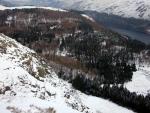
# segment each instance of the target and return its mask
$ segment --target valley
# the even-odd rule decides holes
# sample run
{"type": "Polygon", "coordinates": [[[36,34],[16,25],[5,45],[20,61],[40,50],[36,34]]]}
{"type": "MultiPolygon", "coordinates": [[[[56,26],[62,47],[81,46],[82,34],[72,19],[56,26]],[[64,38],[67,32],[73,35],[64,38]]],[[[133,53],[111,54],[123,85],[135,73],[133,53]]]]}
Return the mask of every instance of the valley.
{"type": "Polygon", "coordinates": [[[132,31],[127,29],[123,29],[117,28],[109,27],[110,29],[123,35],[126,37],[126,36],[131,38],[134,39],[135,39],[147,44],[150,44],[150,35],[145,33],[135,32],[137,31],[132,31]]]}
{"type": "Polygon", "coordinates": [[[31,0],[25,0],[21,2],[14,0],[11,4],[9,0],[1,0],[0,11],[0,93],[0,113],[82,113],[150,113],[150,40],[149,27],[150,23],[148,14],[149,8],[145,3],[150,3],[145,0],[136,2],[132,0],[132,6],[136,5],[139,6],[137,11],[142,15],[140,16],[134,15],[135,11],[131,12],[132,15],[128,15],[123,11],[129,11],[120,8],[119,6],[124,6],[121,1],[116,2],[113,0],[111,5],[109,0],[102,3],[95,0],[84,2],[79,0],[75,2],[71,0],[67,1],[61,0],[51,0],[53,1],[44,0],[43,2],[31,0]],[[94,6],[98,4],[106,6],[110,5],[113,11],[120,9],[122,13],[114,12],[109,12],[110,7],[106,8],[108,12],[103,13],[102,9],[94,6]],[[89,10],[86,9],[91,9],[100,11],[100,12],[89,10]],[[84,6],[80,10],[79,6],[84,6]],[[144,5],[145,7],[141,9],[144,5]]]}
{"type": "Polygon", "coordinates": [[[92,11],[84,11],[79,13],[84,13],[88,15],[94,19],[100,24],[101,24],[109,29],[110,29],[115,32],[119,32],[118,33],[126,36],[130,38],[138,40],[147,44],[149,44],[150,42],[150,35],[147,31],[148,28],[149,30],[150,22],[150,21],[146,20],[131,18],[126,18],[114,15],[102,13],[100,13],[92,11]]]}

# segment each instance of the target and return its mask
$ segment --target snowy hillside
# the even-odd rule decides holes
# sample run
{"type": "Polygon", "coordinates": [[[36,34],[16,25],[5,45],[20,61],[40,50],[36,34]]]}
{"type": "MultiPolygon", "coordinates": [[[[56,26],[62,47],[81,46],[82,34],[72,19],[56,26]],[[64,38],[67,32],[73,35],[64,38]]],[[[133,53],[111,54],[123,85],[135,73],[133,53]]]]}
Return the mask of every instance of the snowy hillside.
{"type": "Polygon", "coordinates": [[[146,19],[150,20],[150,1],[148,0],[35,0],[3,0],[1,1],[10,2],[14,1],[13,2],[13,4],[18,5],[33,5],[42,6],[40,5],[46,6],[50,6],[62,8],[65,8],[81,10],[95,10],[99,12],[104,12],[113,14],[126,17],[132,17],[137,18],[146,19]]]}
{"type": "Polygon", "coordinates": [[[146,66],[144,68],[144,66],[142,67],[138,67],[138,71],[136,72],[134,72],[132,79],[133,80],[127,83],[125,83],[125,87],[130,91],[132,92],[136,92],[137,94],[141,94],[146,96],[146,95],[150,93],[150,86],[149,88],[150,84],[150,67],[146,66]]]}
{"type": "Polygon", "coordinates": [[[81,8],[81,10],[95,10],[99,12],[104,12],[109,14],[113,14],[126,17],[129,17],[142,18],[150,20],[150,1],[148,0],[89,0],[85,2],[84,0],[77,0],[79,1],[74,4],[76,5],[72,4],[72,7],[73,5],[75,9],[81,8]]]}
{"type": "Polygon", "coordinates": [[[51,67],[47,66],[43,60],[37,56],[35,52],[23,46],[14,40],[0,33],[0,91],[0,113],[37,113],[79,113],[81,112],[84,113],[133,113],[133,112],[125,108],[119,106],[113,103],[103,99],[85,95],[73,89],[71,85],[59,79],[51,67]]]}

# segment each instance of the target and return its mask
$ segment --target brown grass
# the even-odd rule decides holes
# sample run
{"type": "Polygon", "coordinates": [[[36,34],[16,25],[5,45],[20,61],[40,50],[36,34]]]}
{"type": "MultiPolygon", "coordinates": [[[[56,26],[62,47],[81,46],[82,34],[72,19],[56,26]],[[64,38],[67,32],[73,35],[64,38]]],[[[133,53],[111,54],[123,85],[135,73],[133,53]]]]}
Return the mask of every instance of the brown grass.
{"type": "Polygon", "coordinates": [[[7,109],[13,113],[22,113],[22,111],[15,107],[12,107],[8,106],[7,109]]]}
{"type": "Polygon", "coordinates": [[[36,109],[38,111],[35,113],[55,113],[57,112],[53,109],[55,108],[48,107],[50,108],[44,109],[40,108],[33,105],[30,105],[30,109],[26,111],[21,110],[15,107],[8,106],[7,109],[8,110],[12,113],[32,113],[32,109],[36,109]]]}
{"type": "Polygon", "coordinates": [[[44,77],[46,75],[47,71],[44,67],[37,67],[39,77],[44,77]]]}
{"type": "Polygon", "coordinates": [[[79,61],[75,59],[65,56],[66,57],[62,56],[52,55],[46,55],[48,56],[44,56],[47,60],[52,61],[57,64],[59,64],[68,68],[73,69],[80,70],[85,73],[87,73],[91,75],[96,75],[96,71],[93,69],[89,69],[79,61]]]}

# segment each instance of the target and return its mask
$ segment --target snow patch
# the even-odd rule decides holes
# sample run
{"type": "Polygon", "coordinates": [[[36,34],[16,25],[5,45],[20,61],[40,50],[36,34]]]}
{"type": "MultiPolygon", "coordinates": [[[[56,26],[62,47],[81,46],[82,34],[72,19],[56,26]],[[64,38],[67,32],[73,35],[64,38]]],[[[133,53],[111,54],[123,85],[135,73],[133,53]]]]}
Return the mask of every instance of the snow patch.
{"type": "Polygon", "coordinates": [[[84,17],[85,17],[85,18],[90,20],[94,22],[95,22],[95,20],[87,15],[83,14],[80,15],[84,17]]]}
{"type": "Polygon", "coordinates": [[[143,67],[138,67],[138,71],[133,73],[132,81],[125,83],[125,87],[131,92],[136,92],[137,94],[141,94],[145,96],[148,94],[150,94],[150,67],[146,67],[147,66],[143,67]]]}

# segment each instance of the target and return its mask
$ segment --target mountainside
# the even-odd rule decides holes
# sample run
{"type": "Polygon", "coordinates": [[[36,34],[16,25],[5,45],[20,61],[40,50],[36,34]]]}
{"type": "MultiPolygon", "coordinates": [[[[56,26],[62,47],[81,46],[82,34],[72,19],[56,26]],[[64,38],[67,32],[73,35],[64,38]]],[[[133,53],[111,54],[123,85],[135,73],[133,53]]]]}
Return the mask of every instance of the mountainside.
{"type": "Polygon", "coordinates": [[[149,32],[150,26],[150,21],[141,19],[129,18],[122,17],[110,14],[103,13],[99,13],[95,11],[84,11],[81,13],[85,13],[85,14],[90,16],[91,17],[97,22],[102,25],[114,31],[119,33],[120,34],[128,36],[134,39],[138,40],[147,44],[149,44],[150,42],[150,30],[149,32]]]}
{"type": "Polygon", "coordinates": [[[4,27],[6,27],[12,28],[14,25],[15,29],[17,29],[22,30],[20,29],[26,30],[23,28],[24,26],[27,30],[30,27],[36,27],[34,26],[40,27],[44,27],[43,30],[50,30],[58,32],[72,32],[86,30],[86,31],[90,30],[97,31],[101,30],[102,27],[99,25],[91,18],[85,15],[81,15],[76,13],[65,10],[49,7],[43,7],[29,6],[11,7],[7,7],[0,5],[0,14],[2,18],[0,18],[1,20],[1,27],[2,29],[3,25],[7,25],[4,27]],[[17,28],[21,25],[23,25],[22,27],[22,28],[17,28]]]}
{"type": "Polygon", "coordinates": [[[71,39],[71,40],[75,39],[72,37],[80,37],[80,33],[82,35],[88,35],[88,33],[92,33],[93,34],[97,32],[100,32],[96,34],[101,36],[98,36],[104,38],[109,41],[110,40],[115,42],[119,44],[122,44],[127,39],[125,39],[120,35],[109,30],[98,24],[95,20],[88,16],[84,14],[84,15],[74,12],[58,9],[47,7],[39,7],[27,6],[25,7],[2,7],[0,11],[0,16],[3,18],[0,18],[0,32],[5,34],[15,39],[23,44],[28,46],[28,47],[32,48],[37,51],[43,53],[43,49],[45,54],[49,54],[51,50],[55,49],[55,51],[60,47],[61,41],[63,38],[67,37],[71,39]],[[8,9],[9,10],[4,10],[4,9],[8,9]],[[43,48],[40,47],[42,46],[43,48]]]}
{"type": "Polygon", "coordinates": [[[104,12],[109,14],[113,14],[125,17],[131,17],[145,19],[150,20],[150,1],[148,0],[66,0],[46,0],[23,0],[23,1],[21,0],[2,0],[2,3],[0,4],[4,4],[3,1],[12,3],[12,1],[14,5],[37,5],[50,6],[62,8],[82,10],[91,10],[100,12],[104,12]]]}
{"type": "Polygon", "coordinates": [[[70,84],[58,78],[56,74],[51,67],[48,66],[41,58],[37,56],[35,52],[23,46],[14,40],[0,33],[0,72],[1,70],[0,77],[0,107],[1,105],[0,113],[28,113],[26,112],[34,113],[64,113],[68,112],[73,113],[111,113],[134,113],[131,111],[116,105],[109,101],[91,96],[86,95],[72,88],[70,84]]]}
{"type": "MultiPolygon", "coordinates": [[[[132,111],[121,108],[124,107],[131,109],[136,112],[141,113],[149,113],[150,109],[150,91],[149,87],[150,83],[149,78],[150,46],[136,40],[131,39],[125,35],[121,35],[106,28],[102,25],[97,23],[97,18],[81,11],[70,10],[64,10],[50,7],[32,6],[24,6],[8,7],[0,5],[0,32],[4,34],[0,34],[0,77],[2,78],[0,81],[0,98],[2,101],[0,105],[4,107],[0,108],[0,112],[6,112],[6,110],[12,112],[25,112],[62,113],[81,113],[79,112],[88,113],[127,113],[132,111]],[[109,99],[111,101],[123,107],[120,107],[101,98],[109,99]],[[24,100],[29,98],[29,101],[24,102],[24,100]]],[[[139,22],[132,21],[130,26],[139,22]]],[[[118,19],[118,27],[120,24],[120,19],[118,19]]],[[[122,19],[121,23],[127,24],[122,19]]],[[[149,27],[145,23],[143,27],[149,27]]],[[[142,27],[134,29],[138,30],[142,27]]]]}

